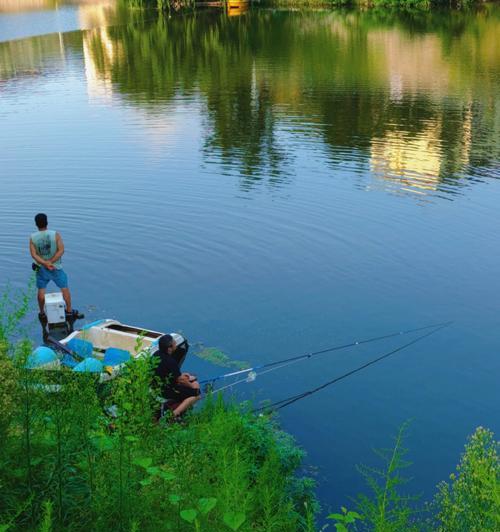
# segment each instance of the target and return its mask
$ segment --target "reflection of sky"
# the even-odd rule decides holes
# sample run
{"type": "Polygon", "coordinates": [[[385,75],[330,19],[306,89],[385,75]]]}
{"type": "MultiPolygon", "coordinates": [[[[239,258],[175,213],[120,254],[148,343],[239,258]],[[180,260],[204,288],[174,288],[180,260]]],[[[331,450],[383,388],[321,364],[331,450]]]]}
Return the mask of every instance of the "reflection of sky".
{"type": "Polygon", "coordinates": [[[0,41],[5,41],[27,37],[33,35],[39,35],[57,32],[64,32],[79,29],[78,10],[77,6],[64,6],[56,10],[33,12],[28,13],[0,14],[0,41]]]}
{"type": "MultiPolygon", "coordinates": [[[[107,6],[111,4],[110,0],[102,2],[82,2],[83,5],[58,5],[55,7],[43,7],[43,2],[40,3],[40,7],[32,11],[23,11],[23,0],[19,1],[20,11],[14,11],[2,12],[2,0],[0,0],[0,42],[5,41],[50,33],[65,32],[94,27],[102,23],[102,21],[89,19],[81,16],[81,10],[96,8],[93,4],[101,4],[107,6]]],[[[9,7],[13,2],[8,2],[9,7]]]]}

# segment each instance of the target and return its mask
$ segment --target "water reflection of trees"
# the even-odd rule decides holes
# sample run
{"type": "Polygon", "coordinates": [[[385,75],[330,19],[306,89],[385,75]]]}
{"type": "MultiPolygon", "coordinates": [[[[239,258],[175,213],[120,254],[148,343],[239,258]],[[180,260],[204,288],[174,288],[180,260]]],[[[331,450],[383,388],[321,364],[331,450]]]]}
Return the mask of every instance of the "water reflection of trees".
{"type": "Polygon", "coordinates": [[[487,168],[500,158],[499,49],[495,42],[500,31],[499,9],[491,8],[476,14],[402,14],[371,12],[295,13],[260,11],[230,18],[219,13],[199,13],[195,16],[164,18],[136,11],[133,23],[83,32],[83,45],[88,83],[120,95],[124,100],[153,112],[161,112],[179,98],[201,100],[207,124],[203,150],[207,159],[238,166],[248,183],[263,176],[280,177],[289,155],[280,145],[280,128],[301,123],[299,136],[321,136],[334,165],[351,150],[370,163],[375,175],[423,190],[449,187],[473,167],[487,168]]]}
{"type": "Polygon", "coordinates": [[[167,20],[163,19],[112,28],[106,34],[116,51],[111,61],[103,61],[102,49],[109,48],[98,31],[87,33],[97,70],[112,80],[113,86],[124,98],[144,106],[161,105],[179,96],[202,95],[209,127],[205,142],[206,157],[239,164],[243,174],[256,179],[264,172],[278,174],[287,154],[279,145],[278,124],[285,115],[307,120],[310,134],[319,134],[332,151],[332,164],[338,161],[339,148],[353,149],[376,161],[381,174],[397,180],[399,171],[413,167],[412,174],[425,173],[417,177],[436,188],[444,179],[450,184],[467,164],[478,162],[484,166],[499,156],[498,141],[476,157],[474,135],[482,136],[490,121],[498,120],[498,73],[491,50],[500,27],[496,10],[478,15],[458,14],[444,18],[437,14],[402,15],[347,12],[311,13],[260,12],[233,19],[213,13],[167,20]],[[476,103],[478,91],[494,100],[488,109],[476,103]],[[460,56],[471,58],[466,66],[459,60],[460,56]],[[484,76],[493,69],[497,76],[484,76]],[[425,164],[425,158],[436,159],[425,164]]]}

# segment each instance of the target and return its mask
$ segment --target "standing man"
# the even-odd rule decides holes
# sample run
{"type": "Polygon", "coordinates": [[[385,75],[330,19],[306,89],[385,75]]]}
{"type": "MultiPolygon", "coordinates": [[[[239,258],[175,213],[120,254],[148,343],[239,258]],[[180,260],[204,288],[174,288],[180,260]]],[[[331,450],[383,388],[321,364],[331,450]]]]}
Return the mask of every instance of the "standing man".
{"type": "Polygon", "coordinates": [[[38,231],[32,234],[30,238],[30,253],[37,266],[36,273],[36,285],[38,289],[38,302],[40,310],[40,315],[44,317],[44,308],[46,288],[47,284],[52,281],[60,288],[66,305],[66,314],[72,316],[73,312],[70,292],[68,288],[68,281],[66,273],[62,270],[61,258],[64,253],[64,245],[61,237],[59,233],[47,228],[48,224],[47,214],[40,213],[35,216],[35,221],[38,231]]]}

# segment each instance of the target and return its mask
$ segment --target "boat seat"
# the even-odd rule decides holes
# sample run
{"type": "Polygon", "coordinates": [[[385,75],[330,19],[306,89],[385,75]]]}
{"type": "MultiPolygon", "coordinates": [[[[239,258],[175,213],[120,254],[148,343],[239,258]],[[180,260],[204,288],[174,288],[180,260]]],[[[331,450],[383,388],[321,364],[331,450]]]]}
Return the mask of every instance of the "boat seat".
{"type": "Polygon", "coordinates": [[[106,366],[115,366],[126,362],[130,360],[131,356],[129,352],[125,350],[113,347],[111,347],[106,349],[104,356],[103,363],[106,366]]]}
{"type": "Polygon", "coordinates": [[[66,344],[69,349],[79,357],[84,358],[91,357],[93,354],[93,345],[91,342],[77,338],[73,338],[66,344]]]}

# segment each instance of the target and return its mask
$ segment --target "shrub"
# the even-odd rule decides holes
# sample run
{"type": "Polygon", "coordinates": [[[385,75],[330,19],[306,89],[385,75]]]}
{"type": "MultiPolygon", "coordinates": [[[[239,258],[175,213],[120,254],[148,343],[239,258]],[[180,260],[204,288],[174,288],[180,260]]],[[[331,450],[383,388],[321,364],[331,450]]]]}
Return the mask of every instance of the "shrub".
{"type": "Polygon", "coordinates": [[[435,499],[437,510],[437,522],[436,529],[440,531],[467,532],[491,532],[500,530],[500,467],[498,451],[499,442],[494,440],[493,432],[479,426],[469,439],[455,473],[450,476],[450,483],[443,482],[438,485],[438,492],[435,499]]]}

